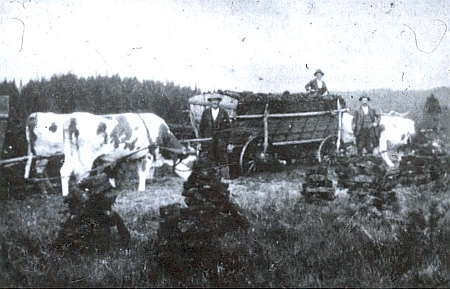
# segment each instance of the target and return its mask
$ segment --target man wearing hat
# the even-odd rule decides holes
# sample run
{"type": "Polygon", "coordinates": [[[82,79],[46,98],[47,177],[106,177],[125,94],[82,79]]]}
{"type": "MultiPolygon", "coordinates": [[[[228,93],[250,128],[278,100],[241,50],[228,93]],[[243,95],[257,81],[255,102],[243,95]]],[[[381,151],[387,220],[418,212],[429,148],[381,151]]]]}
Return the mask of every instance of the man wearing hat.
{"type": "Polygon", "coordinates": [[[352,128],[356,139],[356,143],[358,154],[362,156],[364,148],[368,154],[372,154],[373,148],[378,146],[379,135],[379,131],[378,126],[380,119],[380,114],[376,112],[376,110],[368,105],[370,99],[368,96],[364,95],[359,98],[361,105],[355,112],[352,122],[352,128]]]}
{"type": "Polygon", "coordinates": [[[317,69],[314,74],[315,78],[307,83],[305,86],[306,91],[307,91],[313,94],[320,96],[326,95],[328,92],[328,90],[325,83],[321,78],[325,75],[324,74],[321,69],[317,69]]]}
{"type": "Polygon", "coordinates": [[[212,141],[202,144],[202,154],[206,154],[215,162],[216,166],[220,167],[221,174],[223,178],[228,179],[230,178],[228,164],[228,153],[232,153],[233,146],[230,142],[230,137],[231,133],[230,126],[230,119],[227,111],[219,106],[220,101],[222,100],[222,96],[219,94],[211,94],[207,99],[210,103],[211,107],[205,109],[202,114],[199,130],[199,136],[202,138],[207,138],[212,137],[212,141]]]}

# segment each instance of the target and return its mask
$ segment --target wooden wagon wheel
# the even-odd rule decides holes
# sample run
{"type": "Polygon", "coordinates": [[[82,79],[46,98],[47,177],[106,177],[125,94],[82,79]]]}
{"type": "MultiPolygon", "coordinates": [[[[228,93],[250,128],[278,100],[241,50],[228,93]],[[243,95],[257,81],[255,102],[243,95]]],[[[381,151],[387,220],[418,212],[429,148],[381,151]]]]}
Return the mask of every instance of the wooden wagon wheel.
{"type": "Polygon", "coordinates": [[[337,145],[336,147],[338,137],[335,135],[331,135],[327,137],[321,142],[317,151],[317,158],[319,163],[330,163],[334,161],[337,153],[337,145]]]}
{"type": "Polygon", "coordinates": [[[250,174],[261,170],[261,167],[268,164],[273,159],[270,153],[268,153],[269,149],[265,154],[264,151],[264,140],[263,136],[257,135],[259,136],[254,136],[249,139],[245,144],[240,154],[239,162],[242,174],[246,176],[250,174]]]}

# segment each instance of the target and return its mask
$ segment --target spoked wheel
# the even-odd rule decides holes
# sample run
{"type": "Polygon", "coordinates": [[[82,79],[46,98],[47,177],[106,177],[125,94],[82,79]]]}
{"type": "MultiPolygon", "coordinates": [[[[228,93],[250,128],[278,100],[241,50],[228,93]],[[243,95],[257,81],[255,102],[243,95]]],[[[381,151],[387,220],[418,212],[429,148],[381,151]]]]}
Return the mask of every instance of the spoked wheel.
{"type": "Polygon", "coordinates": [[[324,139],[320,144],[317,153],[317,158],[319,163],[323,163],[332,164],[336,161],[336,158],[338,154],[337,149],[337,136],[332,135],[334,136],[329,136],[324,139]]]}
{"type": "Polygon", "coordinates": [[[264,153],[264,138],[261,136],[254,136],[249,139],[244,146],[242,150],[240,155],[239,162],[242,174],[246,176],[252,173],[260,171],[263,167],[268,165],[273,159],[272,155],[268,153],[269,152],[264,153]]]}

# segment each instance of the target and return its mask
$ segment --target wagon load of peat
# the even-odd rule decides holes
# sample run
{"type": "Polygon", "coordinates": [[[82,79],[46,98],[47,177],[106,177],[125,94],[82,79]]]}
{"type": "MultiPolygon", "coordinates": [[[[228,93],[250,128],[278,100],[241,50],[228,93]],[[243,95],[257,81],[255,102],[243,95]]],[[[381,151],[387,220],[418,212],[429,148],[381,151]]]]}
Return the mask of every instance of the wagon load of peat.
{"type": "MultiPolygon", "coordinates": [[[[183,194],[187,208],[183,208],[178,204],[171,205],[160,208],[161,221],[157,236],[156,246],[157,250],[157,259],[161,267],[172,274],[186,286],[198,286],[201,279],[207,279],[212,286],[225,285],[220,283],[226,275],[232,275],[241,270],[246,270],[243,261],[247,262],[258,255],[258,259],[264,254],[258,244],[246,233],[250,225],[249,221],[239,212],[239,208],[229,198],[228,184],[221,182],[221,178],[212,161],[207,158],[202,158],[197,161],[189,178],[183,185],[183,194]],[[251,251],[255,252],[260,251],[261,254],[247,256],[249,248],[237,255],[236,240],[226,239],[233,234],[240,236],[237,244],[245,244],[251,247],[251,251]],[[191,282],[198,279],[198,284],[191,282]]],[[[233,284],[242,286],[246,283],[237,283],[233,284]]]]}
{"type": "Polygon", "coordinates": [[[263,114],[267,104],[270,113],[290,113],[307,112],[328,111],[331,109],[337,109],[337,100],[340,99],[341,108],[346,108],[345,100],[341,96],[337,95],[318,96],[307,93],[294,93],[292,94],[287,91],[281,94],[268,93],[270,94],[247,92],[234,92],[226,90],[222,91],[218,90],[220,94],[227,95],[237,99],[238,103],[236,110],[236,115],[242,115],[263,114]]]}

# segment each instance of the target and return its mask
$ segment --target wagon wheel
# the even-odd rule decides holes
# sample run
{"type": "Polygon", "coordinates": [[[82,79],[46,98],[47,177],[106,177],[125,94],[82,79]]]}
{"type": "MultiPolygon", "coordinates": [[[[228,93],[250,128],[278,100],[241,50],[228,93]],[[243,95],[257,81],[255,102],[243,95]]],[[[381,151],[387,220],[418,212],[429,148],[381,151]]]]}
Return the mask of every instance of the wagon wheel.
{"type": "Polygon", "coordinates": [[[317,158],[319,163],[326,163],[330,164],[335,162],[337,154],[337,145],[336,147],[337,141],[337,136],[333,135],[326,137],[320,144],[317,153],[317,158]]]}
{"type": "Polygon", "coordinates": [[[270,152],[269,148],[265,155],[263,149],[264,138],[261,136],[253,136],[247,141],[242,150],[240,154],[239,162],[242,174],[246,176],[250,174],[261,170],[261,168],[268,165],[272,159],[270,152]]]}

